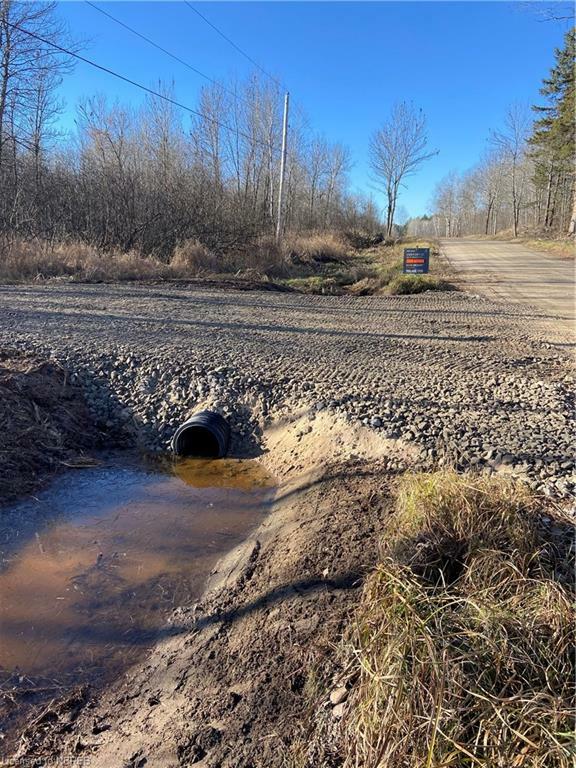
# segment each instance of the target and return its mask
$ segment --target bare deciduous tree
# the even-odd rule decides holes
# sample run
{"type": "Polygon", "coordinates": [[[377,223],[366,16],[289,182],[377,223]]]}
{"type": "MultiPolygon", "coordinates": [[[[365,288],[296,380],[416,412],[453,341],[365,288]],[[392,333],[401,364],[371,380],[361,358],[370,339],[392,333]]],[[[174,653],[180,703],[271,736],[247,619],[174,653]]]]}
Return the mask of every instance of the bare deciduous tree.
{"type": "Polygon", "coordinates": [[[504,169],[501,157],[496,153],[492,152],[485,155],[473,172],[478,186],[480,213],[484,219],[483,230],[485,235],[489,235],[491,222],[495,225],[497,221],[498,207],[502,198],[504,187],[504,169]]]}
{"type": "Polygon", "coordinates": [[[518,236],[520,212],[523,201],[524,183],[524,169],[522,162],[526,152],[526,147],[530,123],[527,108],[517,104],[510,107],[506,116],[503,129],[494,133],[492,139],[494,146],[501,152],[503,160],[509,169],[509,190],[512,208],[512,220],[514,237],[518,236]]]}
{"type": "MultiPolygon", "coordinates": [[[[53,125],[59,109],[57,88],[70,60],[34,36],[73,50],[55,13],[55,3],[0,1],[0,234],[6,239],[33,238],[39,241],[80,240],[99,249],[129,251],[169,261],[177,245],[187,240],[196,241],[216,257],[231,250],[247,252],[257,238],[273,233],[276,212],[281,140],[281,98],[276,87],[254,76],[243,83],[214,84],[202,90],[193,120],[175,104],[174,85],[158,84],[141,107],[110,103],[103,96],[88,98],[79,106],[76,137],[58,136],[53,125]]],[[[286,223],[293,231],[305,232],[327,227],[363,226],[374,231],[380,225],[373,207],[347,192],[348,152],[344,147],[310,135],[303,118],[296,113],[292,116],[287,169],[286,223]]]]}
{"type": "Polygon", "coordinates": [[[427,151],[428,142],[425,117],[422,111],[405,102],[401,102],[393,106],[390,116],[380,129],[375,132],[371,139],[369,149],[369,158],[375,181],[385,194],[387,202],[386,221],[386,237],[392,237],[394,218],[400,187],[405,179],[416,172],[426,160],[435,155],[435,151],[427,151]]]}
{"type": "Polygon", "coordinates": [[[434,194],[434,206],[435,216],[441,220],[443,225],[443,232],[440,226],[437,227],[439,233],[446,237],[452,237],[460,235],[460,227],[461,197],[462,187],[461,180],[457,173],[452,171],[437,184],[434,194]]]}

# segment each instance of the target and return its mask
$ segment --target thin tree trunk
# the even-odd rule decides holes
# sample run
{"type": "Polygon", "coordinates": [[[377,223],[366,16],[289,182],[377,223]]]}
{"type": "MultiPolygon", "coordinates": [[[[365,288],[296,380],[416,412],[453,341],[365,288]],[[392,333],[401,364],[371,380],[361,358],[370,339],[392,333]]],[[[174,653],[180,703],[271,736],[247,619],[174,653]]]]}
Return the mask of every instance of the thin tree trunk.
{"type": "Polygon", "coordinates": [[[568,235],[572,236],[576,235],[576,183],[573,182],[573,188],[572,192],[573,196],[573,202],[572,213],[568,229],[568,235]]]}
{"type": "Polygon", "coordinates": [[[0,40],[2,51],[1,73],[0,94],[0,170],[2,166],[2,160],[4,137],[4,121],[6,109],[6,102],[10,72],[11,48],[11,38],[10,29],[6,23],[9,10],[9,0],[3,0],[0,12],[0,40]]]}
{"type": "Polygon", "coordinates": [[[552,229],[557,207],[557,198],[559,183],[559,174],[556,178],[552,195],[552,201],[550,213],[549,217],[548,228],[552,229]]]}
{"type": "Polygon", "coordinates": [[[491,198],[488,205],[485,222],[485,235],[488,235],[489,231],[489,227],[490,219],[494,201],[491,198]]]}
{"type": "Polygon", "coordinates": [[[551,198],[552,184],[552,167],[550,167],[548,175],[546,194],[546,200],[544,220],[544,228],[548,229],[550,224],[549,219],[551,198]]]}

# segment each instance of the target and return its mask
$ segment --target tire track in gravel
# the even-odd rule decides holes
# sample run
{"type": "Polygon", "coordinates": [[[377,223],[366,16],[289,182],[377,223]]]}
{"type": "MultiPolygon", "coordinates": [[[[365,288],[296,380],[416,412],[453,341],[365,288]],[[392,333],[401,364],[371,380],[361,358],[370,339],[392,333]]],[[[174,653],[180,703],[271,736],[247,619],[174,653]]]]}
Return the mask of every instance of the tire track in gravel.
{"type": "Polygon", "coordinates": [[[114,422],[120,410],[129,411],[150,444],[159,449],[166,444],[176,423],[199,402],[211,401],[234,415],[240,403],[239,421],[259,402],[259,421],[302,405],[333,410],[353,422],[358,420],[392,437],[416,442],[428,461],[449,459],[462,467],[474,465],[486,473],[500,469],[503,463],[526,475],[533,486],[564,495],[573,491],[572,436],[570,341],[564,328],[551,326],[549,316],[530,307],[457,293],[396,297],[315,296],[218,290],[74,284],[0,287],[0,342],[55,354],[67,364],[89,368],[94,406],[104,422],[114,422]],[[102,405],[104,394],[112,394],[118,408],[102,405]]]}

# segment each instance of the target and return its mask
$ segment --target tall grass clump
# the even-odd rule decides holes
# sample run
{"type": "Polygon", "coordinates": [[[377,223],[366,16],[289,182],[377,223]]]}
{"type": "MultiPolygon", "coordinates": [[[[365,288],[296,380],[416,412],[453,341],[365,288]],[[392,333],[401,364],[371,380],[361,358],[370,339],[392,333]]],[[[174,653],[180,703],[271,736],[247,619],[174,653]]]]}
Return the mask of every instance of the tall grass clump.
{"type": "Polygon", "coordinates": [[[102,251],[91,245],[81,242],[50,243],[46,241],[15,239],[10,241],[0,241],[0,281],[11,282],[46,280],[57,278],[87,282],[132,281],[172,277],[175,270],[152,256],[144,257],[135,252],[102,251]]]}
{"type": "Polygon", "coordinates": [[[301,236],[288,236],[283,244],[284,255],[289,259],[299,260],[305,262],[326,263],[342,261],[348,257],[350,249],[341,235],[333,232],[324,232],[301,236]]]}
{"type": "Polygon", "coordinates": [[[228,255],[228,263],[231,270],[241,272],[255,272],[270,278],[308,277],[313,276],[325,277],[323,270],[327,265],[338,264],[346,260],[349,254],[349,248],[337,234],[328,232],[302,236],[289,234],[281,242],[277,242],[275,237],[268,235],[261,236],[251,245],[237,252],[228,255]]]}
{"type": "Polygon", "coordinates": [[[220,267],[217,256],[210,251],[205,245],[196,240],[189,239],[183,241],[176,245],[170,263],[177,273],[198,275],[204,273],[213,273],[218,271],[220,267]]]}
{"type": "Polygon", "coordinates": [[[466,478],[449,472],[408,477],[399,493],[396,515],[391,519],[380,565],[369,578],[346,647],[347,662],[356,670],[357,680],[350,698],[345,724],[347,744],[345,765],[367,768],[517,768],[567,768],[573,764],[574,667],[572,585],[568,559],[573,553],[570,527],[564,520],[543,519],[538,500],[522,487],[505,480],[466,478]]]}

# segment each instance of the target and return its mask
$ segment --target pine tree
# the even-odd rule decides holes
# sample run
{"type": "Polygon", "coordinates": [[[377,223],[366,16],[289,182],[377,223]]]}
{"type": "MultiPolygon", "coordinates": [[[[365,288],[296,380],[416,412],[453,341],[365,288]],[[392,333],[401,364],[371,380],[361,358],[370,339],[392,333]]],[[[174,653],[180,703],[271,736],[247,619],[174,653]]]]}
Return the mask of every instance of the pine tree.
{"type": "Polygon", "coordinates": [[[543,203],[542,208],[541,225],[546,229],[551,229],[557,220],[559,228],[565,226],[566,212],[563,216],[563,208],[567,208],[571,198],[573,207],[569,231],[574,232],[576,211],[574,168],[576,156],[576,126],[574,110],[575,90],[575,30],[571,29],[565,36],[564,48],[555,50],[556,62],[548,78],[544,79],[540,92],[548,103],[532,107],[540,117],[534,122],[533,132],[530,142],[535,163],[535,184],[542,194],[543,203]]]}

